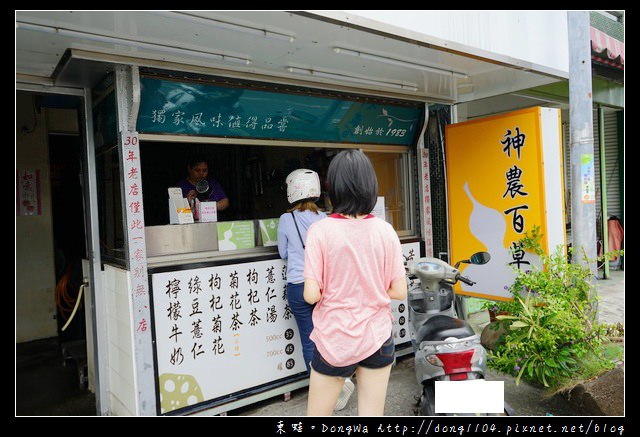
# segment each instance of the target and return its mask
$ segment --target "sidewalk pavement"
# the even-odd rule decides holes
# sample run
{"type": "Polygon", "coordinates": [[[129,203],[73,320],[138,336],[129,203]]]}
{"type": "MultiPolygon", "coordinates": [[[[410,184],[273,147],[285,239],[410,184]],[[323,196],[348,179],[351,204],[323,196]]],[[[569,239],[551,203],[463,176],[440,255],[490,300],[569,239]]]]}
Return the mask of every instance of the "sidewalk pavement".
{"type": "MultiPolygon", "coordinates": [[[[560,395],[548,397],[544,390],[522,381],[516,386],[514,377],[501,374],[489,369],[485,379],[495,381],[504,381],[504,399],[514,410],[516,416],[579,416],[585,414],[577,410],[560,395]]],[[[418,414],[418,402],[421,392],[414,373],[413,353],[398,358],[396,364],[392,370],[388,388],[385,409],[385,416],[414,416],[418,414]]],[[[284,402],[283,397],[277,397],[233,411],[228,412],[228,415],[239,416],[306,416],[308,389],[305,387],[292,392],[289,400],[284,402]]],[[[606,323],[624,323],[624,271],[611,271],[611,279],[598,280],[599,310],[599,321],[606,323]]],[[[490,320],[487,311],[470,314],[469,321],[479,333],[490,320]]],[[[333,414],[336,416],[357,416],[357,389],[344,409],[333,414]]]]}
{"type": "Polygon", "coordinates": [[[599,321],[603,323],[613,324],[620,323],[624,325],[625,317],[625,279],[623,270],[610,270],[610,278],[598,280],[597,286],[599,299],[598,311],[599,321]]]}

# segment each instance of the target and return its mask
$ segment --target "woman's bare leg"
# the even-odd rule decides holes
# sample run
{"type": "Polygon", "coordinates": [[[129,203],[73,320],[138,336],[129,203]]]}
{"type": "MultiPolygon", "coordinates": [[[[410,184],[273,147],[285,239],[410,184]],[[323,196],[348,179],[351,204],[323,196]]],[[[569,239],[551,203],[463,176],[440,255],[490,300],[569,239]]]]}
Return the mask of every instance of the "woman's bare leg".
{"type": "Polygon", "coordinates": [[[384,415],[384,409],[388,384],[392,365],[383,368],[373,369],[358,366],[356,372],[358,396],[358,416],[380,416],[384,415]]]}
{"type": "Polygon", "coordinates": [[[339,395],[345,380],[343,377],[328,376],[317,372],[311,368],[308,398],[307,416],[328,416],[332,415],[335,406],[339,395]]]}

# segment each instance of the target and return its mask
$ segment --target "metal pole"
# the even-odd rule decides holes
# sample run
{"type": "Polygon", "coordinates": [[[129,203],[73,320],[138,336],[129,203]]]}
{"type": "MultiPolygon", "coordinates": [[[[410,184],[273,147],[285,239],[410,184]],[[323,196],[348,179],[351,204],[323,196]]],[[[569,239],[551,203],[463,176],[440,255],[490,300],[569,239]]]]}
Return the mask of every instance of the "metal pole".
{"type": "MultiPolygon", "coordinates": [[[[604,111],[602,107],[598,105],[598,129],[599,137],[598,141],[599,145],[600,179],[601,203],[602,219],[601,218],[603,254],[607,252],[609,247],[608,240],[608,212],[607,208],[606,167],[605,133],[604,120],[604,111]]],[[[609,262],[605,260],[603,263],[603,279],[606,279],[610,277],[609,262]]]]}
{"type": "MultiPolygon", "coordinates": [[[[591,298],[596,296],[595,280],[596,276],[596,194],[593,125],[593,105],[591,69],[590,24],[589,11],[569,11],[567,14],[568,20],[569,54],[569,91],[571,138],[572,208],[571,215],[573,246],[572,262],[582,264],[588,267],[592,273],[592,286],[591,298]]],[[[593,317],[598,313],[594,311],[593,317]]]]}

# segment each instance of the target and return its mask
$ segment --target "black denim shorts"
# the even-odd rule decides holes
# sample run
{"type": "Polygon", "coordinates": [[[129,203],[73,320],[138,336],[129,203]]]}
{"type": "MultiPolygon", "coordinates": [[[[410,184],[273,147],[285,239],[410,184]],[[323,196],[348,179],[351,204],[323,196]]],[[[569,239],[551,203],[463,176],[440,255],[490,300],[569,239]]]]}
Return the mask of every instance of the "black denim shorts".
{"type": "Polygon", "coordinates": [[[319,373],[329,376],[348,377],[352,376],[358,366],[374,369],[385,367],[393,363],[395,356],[395,346],[392,335],[388,340],[384,342],[381,348],[368,357],[355,364],[343,367],[337,367],[333,366],[326,361],[315,347],[311,364],[312,368],[319,373]]]}

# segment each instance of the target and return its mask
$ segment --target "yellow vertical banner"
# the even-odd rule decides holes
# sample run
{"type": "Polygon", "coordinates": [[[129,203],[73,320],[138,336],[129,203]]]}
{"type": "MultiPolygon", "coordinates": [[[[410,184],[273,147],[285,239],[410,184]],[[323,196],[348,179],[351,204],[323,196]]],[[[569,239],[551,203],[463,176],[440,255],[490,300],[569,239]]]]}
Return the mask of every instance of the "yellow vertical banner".
{"type": "MultiPolygon", "coordinates": [[[[542,108],[536,107],[446,126],[445,130],[450,242],[450,259],[453,263],[468,259],[474,252],[487,251],[491,256],[491,261],[484,265],[460,265],[463,274],[477,283],[472,286],[462,284],[457,286],[457,293],[499,300],[509,300],[511,295],[508,289],[516,275],[514,268],[526,270],[539,263],[538,257],[519,248],[517,242],[535,226],[540,226],[542,234],[547,234],[547,213],[546,190],[551,189],[562,193],[563,187],[545,187],[543,139],[542,122],[542,108]]],[[[559,115],[552,129],[557,129],[554,142],[559,140],[559,115]]],[[[548,240],[542,239],[543,249],[548,252],[548,240]]],[[[554,166],[552,172],[562,171],[554,166]]],[[[561,152],[555,143],[555,151],[561,152]]]]}

